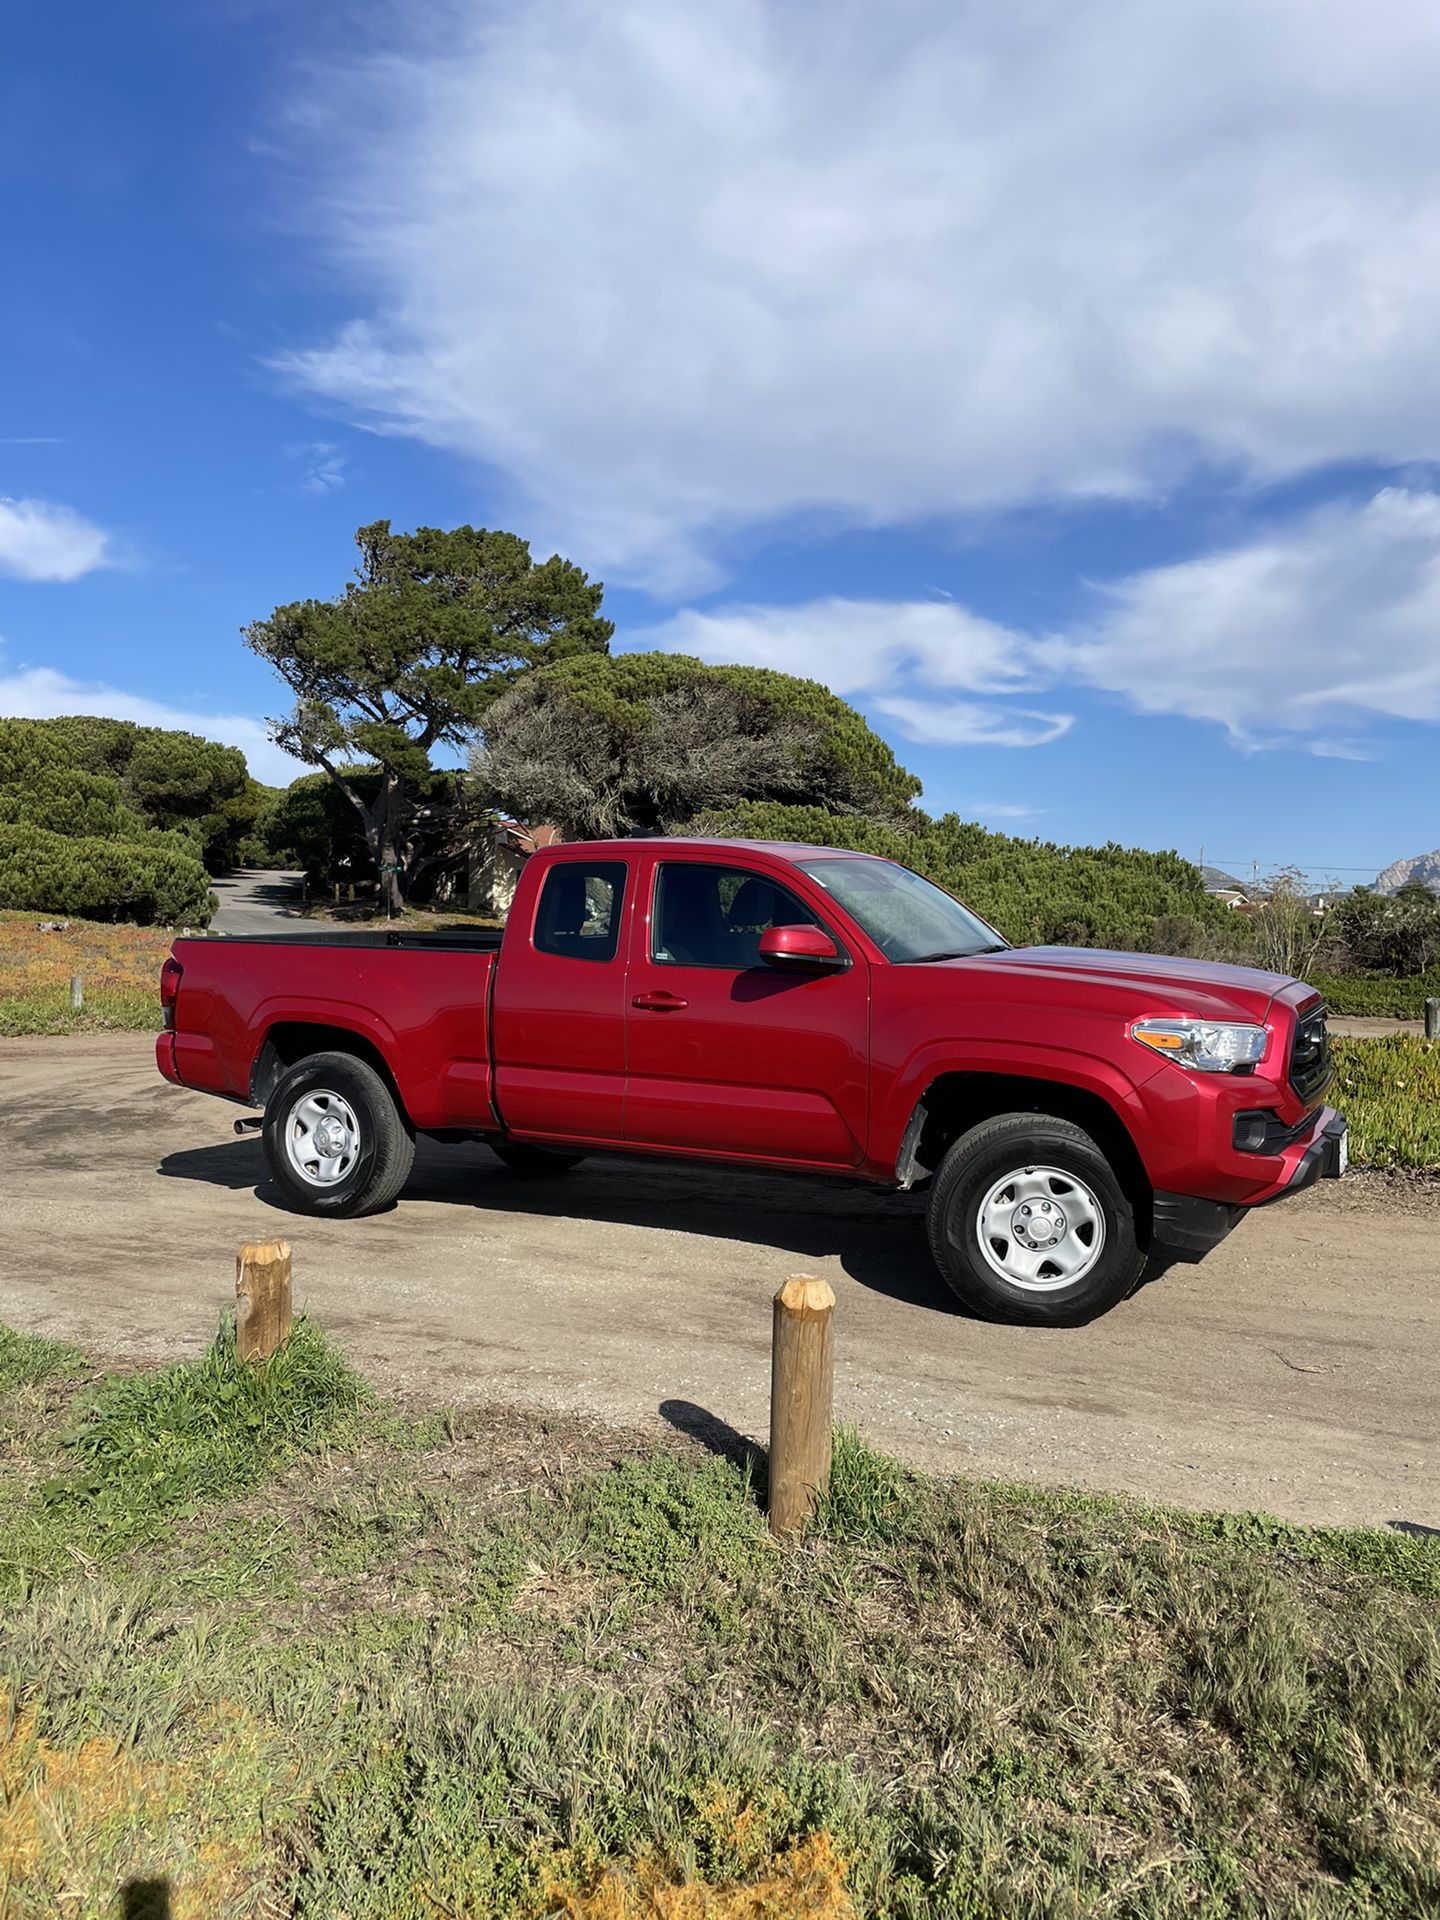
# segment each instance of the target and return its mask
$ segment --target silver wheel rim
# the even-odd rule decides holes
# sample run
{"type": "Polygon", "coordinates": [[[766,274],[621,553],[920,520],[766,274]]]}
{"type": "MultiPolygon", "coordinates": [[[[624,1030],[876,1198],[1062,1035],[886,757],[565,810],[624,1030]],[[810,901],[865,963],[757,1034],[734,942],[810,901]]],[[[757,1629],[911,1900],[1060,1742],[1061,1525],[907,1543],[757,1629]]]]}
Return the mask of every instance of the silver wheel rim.
{"type": "Polygon", "coordinates": [[[317,1089],[303,1096],[291,1109],[284,1126],[285,1154],[294,1172],[307,1183],[319,1187],[331,1187],[344,1180],[355,1167],[361,1148],[361,1131],[355,1111],[343,1097],[331,1090],[317,1089]]]}
{"type": "Polygon", "coordinates": [[[980,1204],[976,1220],[976,1239],[985,1262],[1010,1284],[1028,1291],[1047,1292],[1072,1286],[1094,1269],[1106,1242],[1103,1208],[1091,1189],[1075,1175],[1055,1168],[1030,1166],[1014,1170],[995,1182],[980,1204]]]}

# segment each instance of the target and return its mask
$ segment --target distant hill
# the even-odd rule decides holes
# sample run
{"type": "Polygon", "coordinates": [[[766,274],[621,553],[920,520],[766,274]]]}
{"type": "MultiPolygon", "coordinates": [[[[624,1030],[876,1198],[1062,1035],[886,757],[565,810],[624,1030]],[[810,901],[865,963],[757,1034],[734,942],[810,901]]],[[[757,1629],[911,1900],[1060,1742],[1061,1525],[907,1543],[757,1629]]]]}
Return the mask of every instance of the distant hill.
{"type": "Polygon", "coordinates": [[[1440,848],[1430,852],[1394,862],[1379,874],[1375,883],[1376,891],[1386,895],[1395,895],[1407,884],[1417,882],[1440,892],[1440,848]]]}

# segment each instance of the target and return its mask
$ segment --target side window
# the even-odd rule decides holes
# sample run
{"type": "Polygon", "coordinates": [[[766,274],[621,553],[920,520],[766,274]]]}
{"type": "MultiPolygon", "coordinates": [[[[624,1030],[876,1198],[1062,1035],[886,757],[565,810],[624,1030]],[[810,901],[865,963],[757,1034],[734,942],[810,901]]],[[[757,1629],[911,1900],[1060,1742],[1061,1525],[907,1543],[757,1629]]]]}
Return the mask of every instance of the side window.
{"type": "Polygon", "coordinates": [[[623,862],[588,863],[577,860],[557,862],[546,878],[541,893],[534,930],[534,946],[539,951],[571,958],[605,962],[616,955],[627,870],[623,862]]]}
{"type": "Polygon", "coordinates": [[[662,862],[659,869],[651,934],[651,957],[655,963],[740,969],[757,965],[760,934],[771,926],[818,924],[815,913],[784,886],[754,872],[705,863],[662,862]]]}

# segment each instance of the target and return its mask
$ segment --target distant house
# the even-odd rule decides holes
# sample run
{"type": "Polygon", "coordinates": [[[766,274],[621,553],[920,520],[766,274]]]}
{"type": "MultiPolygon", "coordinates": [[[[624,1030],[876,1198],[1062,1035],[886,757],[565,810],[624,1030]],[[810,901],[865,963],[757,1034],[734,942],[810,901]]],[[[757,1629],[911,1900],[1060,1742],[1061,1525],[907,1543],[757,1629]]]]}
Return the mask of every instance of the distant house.
{"type": "Polygon", "coordinates": [[[511,820],[498,820],[490,833],[482,838],[471,853],[467,892],[467,906],[473,911],[504,919],[512,903],[520,871],[531,852],[564,839],[560,829],[551,825],[530,826],[511,820]]]}
{"type": "Polygon", "coordinates": [[[1220,869],[1208,865],[1201,868],[1206,893],[1231,908],[1250,911],[1255,903],[1254,893],[1233,876],[1220,869]]]}

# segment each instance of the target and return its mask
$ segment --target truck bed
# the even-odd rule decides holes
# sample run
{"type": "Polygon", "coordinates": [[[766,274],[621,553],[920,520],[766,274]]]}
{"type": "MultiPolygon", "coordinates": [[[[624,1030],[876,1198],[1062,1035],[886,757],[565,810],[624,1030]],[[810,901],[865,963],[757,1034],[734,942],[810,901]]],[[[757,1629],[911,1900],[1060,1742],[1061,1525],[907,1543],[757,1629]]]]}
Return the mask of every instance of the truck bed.
{"type": "Polygon", "coordinates": [[[361,949],[394,948],[436,951],[475,951],[493,953],[499,950],[503,936],[502,929],[461,929],[433,932],[394,928],[373,931],[279,934],[206,935],[207,939],[223,940],[228,946],[251,945],[304,947],[329,946],[361,949]]]}
{"type": "Polygon", "coordinates": [[[491,1105],[487,1002],[501,938],[498,930],[446,934],[388,929],[374,932],[180,937],[172,950],[181,970],[175,1031],[162,1034],[157,1059],[161,1071],[180,1084],[254,1105],[256,1062],[266,1035],[282,1057],[320,1045],[306,1029],[340,1031],[368,1043],[371,1058],[391,1073],[412,1123],[420,1129],[496,1128],[491,1105]]]}

